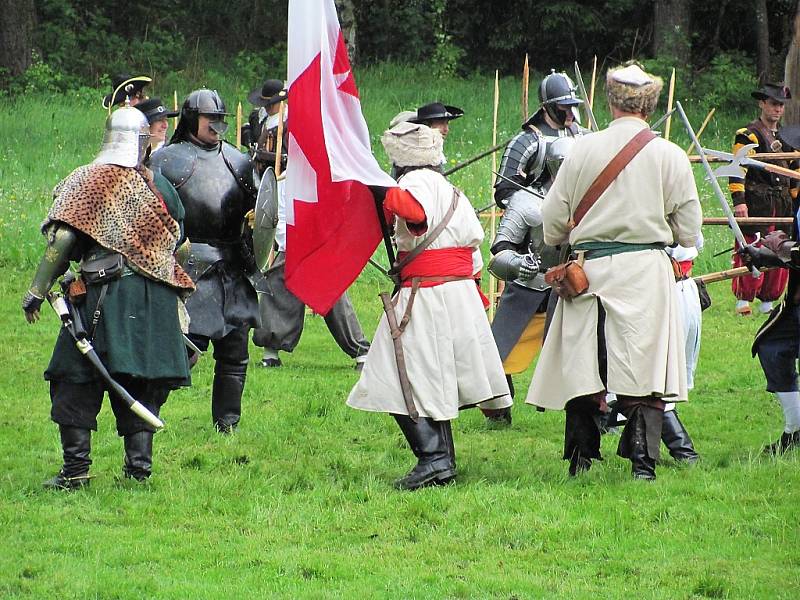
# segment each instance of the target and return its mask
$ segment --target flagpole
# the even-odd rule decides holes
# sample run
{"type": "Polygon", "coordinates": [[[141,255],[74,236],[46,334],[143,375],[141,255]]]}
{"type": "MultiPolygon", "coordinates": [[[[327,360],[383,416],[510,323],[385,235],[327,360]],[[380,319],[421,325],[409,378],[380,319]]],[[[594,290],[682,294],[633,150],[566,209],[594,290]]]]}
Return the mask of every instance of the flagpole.
{"type": "MultiPolygon", "coordinates": [[[[493,120],[492,145],[496,145],[497,137],[497,128],[499,97],[499,71],[496,70],[494,91],[493,120]]],[[[497,293],[497,280],[489,273],[489,307],[488,316],[490,321],[493,319],[495,311],[495,305],[497,293]]],[[[492,206],[490,217],[490,245],[494,238],[496,229],[497,215],[496,206],[492,206]]],[[[492,163],[491,188],[494,189],[495,179],[494,173],[497,169],[497,161],[496,154],[492,154],[492,163]]]]}

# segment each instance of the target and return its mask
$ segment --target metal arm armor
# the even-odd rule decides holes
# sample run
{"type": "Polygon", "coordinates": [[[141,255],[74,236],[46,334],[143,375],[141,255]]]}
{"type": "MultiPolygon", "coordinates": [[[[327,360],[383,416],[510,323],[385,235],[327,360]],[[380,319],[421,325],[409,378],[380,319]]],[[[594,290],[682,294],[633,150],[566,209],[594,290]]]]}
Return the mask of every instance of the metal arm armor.
{"type": "MultiPolygon", "coordinates": [[[[524,185],[528,185],[540,177],[544,169],[546,152],[543,146],[547,143],[536,132],[530,129],[525,129],[516,135],[507,146],[504,152],[498,172],[503,176],[524,185]]],[[[495,200],[499,205],[504,206],[506,200],[515,187],[509,182],[499,177],[495,185],[495,200]]]]}
{"type": "Polygon", "coordinates": [[[516,280],[527,281],[533,278],[539,272],[539,264],[535,257],[532,253],[524,254],[519,254],[510,249],[506,249],[493,256],[490,261],[488,267],[489,272],[498,278],[507,281],[512,281],[516,280]]]}
{"type": "Polygon", "coordinates": [[[507,207],[499,224],[497,233],[492,244],[492,251],[500,242],[509,242],[519,250],[531,236],[532,230],[539,227],[542,223],[541,201],[542,200],[522,190],[518,190],[509,197],[507,207]]]}
{"type": "Polygon", "coordinates": [[[46,232],[47,246],[33,279],[29,293],[37,298],[44,298],[51,288],[56,279],[66,271],[69,265],[70,259],[78,241],[78,236],[74,229],[63,223],[53,223],[46,232]]]}

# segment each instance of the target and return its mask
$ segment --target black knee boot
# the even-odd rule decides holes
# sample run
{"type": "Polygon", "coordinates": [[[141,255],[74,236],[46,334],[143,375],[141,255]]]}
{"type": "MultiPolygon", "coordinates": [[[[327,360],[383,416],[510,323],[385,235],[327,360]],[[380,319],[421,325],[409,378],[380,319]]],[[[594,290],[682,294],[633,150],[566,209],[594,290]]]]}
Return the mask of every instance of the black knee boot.
{"type": "Polygon", "coordinates": [[[247,363],[234,363],[217,361],[215,368],[215,373],[212,392],[212,418],[215,428],[221,433],[230,433],[237,427],[241,413],[241,400],[246,377],[247,363]]]}
{"type": "Polygon", "coordinates": [[[428,418],[420,417],[416,424],[408,415],[393,414],[418,461],[416,466],[404,477],[396,481],[394,485],[397,489],[412,490],[432,485],[439,485],[447,483],[453,480],[456,474],[455,465],[455,458],[450,421],[438,422],[428,418]]]}
{"type": "Polygon", "coordinates": [[[600,451],[600,419],[599,406],[591,395],[572,399],[566,406],[564,454],[563,459],[570,461],[569,475],[574,476],[591,468],[592,459],[603,460],[600,451]]]}
{"type": "Polygon", "coordinates": [[[676,411],[672,410],[664,413],[661,437],[670,454],[675,460],[682,461],[691,464],[698,460],[699,456],[695,450],[691,439],[687,431],[680,420],[676,411]]]}
{"type": "Polygon", "coordinates": [[[125,455],[123,467],[123,476],[127,478],[131,478],[139,481],[143,481],[150,477],[152,465],[152,450],[153,432],[145,430],[124,436],[124,443],[125,455]]]}
{"type": "Polygon", "coordinates": [[[89,485],[89,468],[92,462],[90,458],[91,440],[91,430],[59,425],[61,441],[63,452],[63,466],[58,474],[42,484],[47,489],[73,490],[89,485]]]}
{"type": "Polygon", "coordinates": [[[655,468],[659,453],[660,441],[663,422],[663,410],[649,406],[638,404],[622,410],[627,419],[616,454],[631,461],[633,478],[647,480],[656,480],[655,468]]]}

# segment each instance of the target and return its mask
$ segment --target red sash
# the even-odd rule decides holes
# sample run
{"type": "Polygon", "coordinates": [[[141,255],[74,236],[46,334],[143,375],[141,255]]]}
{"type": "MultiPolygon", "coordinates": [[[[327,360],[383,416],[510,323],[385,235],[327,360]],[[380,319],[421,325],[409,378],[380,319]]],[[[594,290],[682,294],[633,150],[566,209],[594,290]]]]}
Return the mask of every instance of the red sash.
{"type": "MultiPolygon", "coordinates": [[[[416,277],[470,277],[473,273],[472,254],[474,248],[466,247],[459,248],[448,248],[429,250],[425,250],[410,263],[403,268],[401,272],[402,287],[411,287],[412,279],[416,277]]],[[[432,287],[446,282],[446,281],[421,281],[418,287],[432,287]]],[[[409,252],[399,252],[398,261],[402,259],[409,252]]]]}

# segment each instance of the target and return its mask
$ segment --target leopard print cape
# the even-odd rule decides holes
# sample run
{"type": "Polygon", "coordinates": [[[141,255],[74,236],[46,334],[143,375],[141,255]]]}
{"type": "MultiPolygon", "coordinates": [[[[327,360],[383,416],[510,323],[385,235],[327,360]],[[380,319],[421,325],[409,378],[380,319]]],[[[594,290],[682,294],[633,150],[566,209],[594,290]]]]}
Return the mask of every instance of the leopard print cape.
{"type": "Polygon", "coordinates": [[[152,191],[142,175],[134,169],[104,164],[89,164],[76,169],[53,189],[54,201],[43,226],[43,232],[52,221],[60,221],[89,236],[102,246],[123,255],[132,268],[144,275],[183,291],[194,291],[194,282],[176,261],[173,253],[180,235],[179,224],[171,217],[163,200],[152,191]]]}

